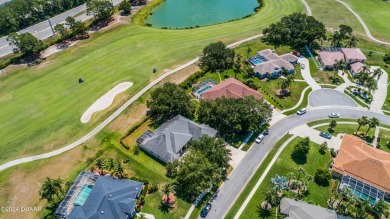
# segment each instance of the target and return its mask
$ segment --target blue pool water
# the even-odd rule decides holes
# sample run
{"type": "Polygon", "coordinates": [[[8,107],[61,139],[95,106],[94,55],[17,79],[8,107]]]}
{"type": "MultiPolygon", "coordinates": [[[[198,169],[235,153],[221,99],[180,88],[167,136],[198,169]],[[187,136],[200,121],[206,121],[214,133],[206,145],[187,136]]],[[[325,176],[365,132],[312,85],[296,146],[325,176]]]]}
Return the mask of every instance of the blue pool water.
{"type": "Polygon", "coordinates": [[[209,85],[210,86],[208,86],[204,88],[199,91],[198,90],[198,94],[202,94],[203,93],[213,87],[209,85]]]}
{"type": "Polygon", "coordinates": [[[85,202],[89,195],[92,190],[92,186],[90,185],[84,184],[86,185],[83,185],[74,202],[74,205],[78,206],[82,206],[85,202]]]}

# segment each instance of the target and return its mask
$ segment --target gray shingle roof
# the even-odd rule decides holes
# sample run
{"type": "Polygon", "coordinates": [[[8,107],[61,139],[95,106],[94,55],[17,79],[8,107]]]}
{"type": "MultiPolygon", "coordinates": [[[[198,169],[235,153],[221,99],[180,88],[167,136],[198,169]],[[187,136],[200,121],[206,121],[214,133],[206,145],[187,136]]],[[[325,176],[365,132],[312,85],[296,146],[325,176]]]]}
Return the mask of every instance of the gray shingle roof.
{"type": "Polygon", "coordinates": [[[140,146],[150,152],[161,160],[165,162],[171,162],[180,157],[179,151],[191,140],[197,140],[203,136],[203,135],[214,136],[218,133],[216,130],[206,125],[202,124],[200,125],[182,116],[178,115],[163,124],[153,132],[153,136],[147,139],[143,140],[140,146]]]}
{"type": "Polygon", "coordinates": [[[143,183],[135,181],[122,179],[115,179],[109,176],[100,176],[94,185],[91,192],[88,197],[83,206],[75,206],[67,218],[70,219],[126,219],[128,216],[132,218],[135,214],[135,210],[136,198],[138,197],[142,190],[143,183]]]}
{"type": "Polygon", "coordinates": [[[336,219],[337,215],[334,210],[332,210],[317,206],[306,203],[307,202],[295,201],[294,199],[286,198],[282,198],[280,205],[280,209],[281,213],[288,216],[287,218],[292,219],[336,219]]]}

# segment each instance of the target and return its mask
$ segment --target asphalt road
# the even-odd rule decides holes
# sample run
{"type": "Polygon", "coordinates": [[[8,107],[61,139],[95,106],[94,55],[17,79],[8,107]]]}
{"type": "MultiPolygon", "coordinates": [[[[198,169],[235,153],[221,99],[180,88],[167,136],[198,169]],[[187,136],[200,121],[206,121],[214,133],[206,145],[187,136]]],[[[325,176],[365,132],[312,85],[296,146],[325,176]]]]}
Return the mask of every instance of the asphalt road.
{"type": "MultiPolygon", "coordinates": [[[[48,38],[52,36],[53,34],[48,20],[42,22],[27,28],[20,31],[19,32],[21,33],[28,32],[30,33],[39,39],[43,40],[48,38]]],[[[50,18],[53,27],[57,24],[65,22],[65,19],[70,16],[73,17],[78,14],[84,11],[86,11],[86,4],[77,7],[63,13],[54,17],[50,18]]],[[[8,43],[6,40],[6,37],[2,37],[1,39],[0,37],[0,57],[2,57],[9,54],[13,52],[12,48],[8,43]]],[[[93,16],[89,16],[85,14],[87,13],[84,13],[74,18],[77,20],[84,21],[85,21],[91,18],[93,16]]],[[[114,4],[115,5],[119,3],[124,0],[112,0],[114,4]]]]}
{"type": "MultiPolygon", "coordinates": [[[[245,187],[247,182],[258,168],[267,154],[275,143],[284,135],[293,128],[311,121],[327,118],[328,114],[335,111],[335,107],[325,107],[327,108],[309,110],[305,115],[301,116],[294,115],[281,120],[269,129],[269,133],[260,144],[253,144],[248,152],[237,168],[232,173],[219,190],[216,198],[211,202],[213,206],[206,218],[215,219],[224,218],[228,211],[240,194],[241,190],[245,187]]],[[[364,115],[371,117],[375,116],[384,124],[390,125],[390,117],[380,114],[367,111],[343,107],[337,107],[337,112],[340,113],[342,117],[353,118],[358,118],[364,115]]]]}
{"type": "Polygon", "coordinates": [[[356,107],[358,106],[350,97],[345,94],[335,90],[331,89],[323,89],[319,90],[316,90],[310,93],[309,98],[309,105],[314,107],[323,106],[345,106],[356,107]]]}

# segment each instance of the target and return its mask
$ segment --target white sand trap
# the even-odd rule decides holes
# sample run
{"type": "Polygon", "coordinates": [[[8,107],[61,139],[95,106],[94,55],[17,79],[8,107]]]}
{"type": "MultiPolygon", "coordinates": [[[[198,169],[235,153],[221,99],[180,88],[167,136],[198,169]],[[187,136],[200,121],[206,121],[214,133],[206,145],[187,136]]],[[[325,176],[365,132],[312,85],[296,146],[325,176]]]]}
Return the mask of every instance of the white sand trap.
{"type": "Polygon", "coordinates": [[[105,109],[111,105],[116,95],[126,90],[134,84],[131,82],[123,82],[117,85],[97,100],[85,111],[80,120],[83,123],[88,123],[94,113],[105,109]]]}

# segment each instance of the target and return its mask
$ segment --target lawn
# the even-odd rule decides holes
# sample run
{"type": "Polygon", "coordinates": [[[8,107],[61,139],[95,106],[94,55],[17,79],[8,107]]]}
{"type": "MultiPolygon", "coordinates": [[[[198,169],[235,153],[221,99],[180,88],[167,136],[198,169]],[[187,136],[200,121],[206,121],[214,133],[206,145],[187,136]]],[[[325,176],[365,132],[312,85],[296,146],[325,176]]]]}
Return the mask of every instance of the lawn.
{"type": "Polygon", "coordinates": [[[380,129],[379,134],[380,142],[378,144],[379,148],[382,150],[390,153],[390,144],[388,146],[387,142],[389,142],[390,143],[390,131],[385,129],[380,129]]]}
{"type": "Polygon", "coordinates": [[[295,114],[298,109],[305,108],[308,104],[308,97],[312,90],[312,88],[309,88],[309,89],[305,91],[303,99],[300,105],[293,109],[288,111],[284,112],[285,115],[290,115],[295,114]]]}
{"type": "Polygon", "coordinates": [[[321,124],[325,123],[329,123],[330,121],[335,120],[338,122],[342,122],[340,121],[347,122],[357,122],[357,119],[349,118],[333,118],[331,119],[326,119],[318,120],[310,122],[309,122],[306,124],[310,127],[321,124]]]}
{"type": "MultiPolygon", "coordinates": [[[[316,68],[313,60],[310,57],[309,61],[310,65],[310,69],[311,75],[315,81],[319,84],[328,84],[337,85],[337,83],[335,83],[331,80],[335,77],[334,71],[325,71],[317,69],[316,68]]],[[[341,77],[337,75],[338,81],[339,79],[339,84],[340,84],[344,83],[344,79],[341,77]]]]}
{"type": "MultiPolygon", "coordinates": [[[[288,172],[294,172],[297,177],[297,168],[302,167],[306,170],[308,174],[314,176],[317,168],[325,168],[329,166],[330,162],[330,157],[329,153],[320,154],[319,149],[319,145],[312,142],[310,144],[310,150],[305,164],[298,164],[291,158],[291,154],[294,146],[303,138],[295,137],[290,143],[282,152],[277,160],[268,173],[263,182],[257,190],[255,194],[248,204],[243,212],[239,218],[261,218],[263,217],[260,205],[264,200],[264,192],[270,189],[271,185],[270,180],[277,174],[281,176],[286,176],[288,172]]],[[[327,207],[326,202],[330,195],[330,186],[324,187],[319,186],[314,182],[310,182],[308,188],[309,194],[304,198],[311,201],[323,207],[327,207]]],[[[293,198],[295,193],[291,192],[284,192],[287,196],[293,198]]],[[[276,211],[274,209],[270,211],[276,211]]]]}
{"type": "MultiPolygon", "coordinates": [[[[356,124],[337,124],[337,125],[333,130],[329,129],[328,125],[326,125],[314,128],[317,129],[315,130],[326,132],[331,134],[334,136],[336,136],[341,133],[350,134],[354,134],[359,126],[356,124]]],[[[375,130],[375,128],[371,128],[367,134],[367,136],[362,139],[366,140],[368,143],[372,143],[374,138],[375,130]]],[[[365,134],[368,129],[368,126],[362,126],[359,131],[360,132],[364,132],[365,134]]]]}
{"type": "Polygon", "coordinates": [[[192,59],[201,53],[203,47],[212,42],[219,40],[229,43],[260,33],[263,28],[278,20],[284,15],[303,10],[303,6],[300,1],[272,0],[266,2],[263,8],[255,15],[243,20],[194,29],[182,30],[165,30],[141,26],[135,23],[124,25],[108,30],[103,33],[98,33],[68,49],[49,58],[41,65],[18,70],[0,78],[0,107],[2,111],[0,115],[0,148],[2,152],[0,159],[1,163],[17,158],[49,151],[63,146],[81,137],[98,124],[118,107],[152,80],[164,73],[164,69],[171,69],[192,59]],[[94,115],[91,121],[85,125],[80,122],[80,118],[84,111],[97,99],[117,84],[124,81],[132,81],[134,85],[115,99],[113,106],[94,115]],[[86,80],[82,85],[77,82],[80,76],[86,80]],[[151,73],[154,66],[159,70],[157,74],[151,73]]]}

